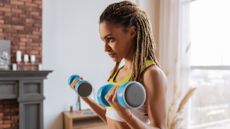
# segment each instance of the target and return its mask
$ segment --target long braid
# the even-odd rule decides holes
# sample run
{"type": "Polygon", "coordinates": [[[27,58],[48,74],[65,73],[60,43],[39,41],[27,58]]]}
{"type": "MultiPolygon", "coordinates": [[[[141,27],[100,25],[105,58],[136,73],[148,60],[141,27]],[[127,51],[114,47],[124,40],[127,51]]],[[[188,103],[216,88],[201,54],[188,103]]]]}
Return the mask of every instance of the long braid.
{"type": "MultiPolygon", "coordinates": [[[[114,3],[108,6],[103,12],[100,17],[100,24],[104,21],[120,24],[121,25],[125,28],[132,26],[135,26],[137,35],[136,36],[136,41],[135,52],[133,58],[132,75],[130,80],[140,81],[141,71],[142,66],[145,66],[146,62],[146,60],[153,60],[159,67],[159,64],[156,57],[155,56],[155,43],[153,39],[153,37],[151,25],[147,16],[145,12],[141,10],[133,3],[129,1],[124,1],[120,2],[114,3]]],[[[111,79],[118,69],[119,67],[120,62],[117,62],[108,80],[111,79]]]]}
{"type": "Polygon", "coordinates": [[[115,74],[119,67],[120,62],[116,62],[116,63],[107,81],[109,81],[113,76],[115,74]]]}

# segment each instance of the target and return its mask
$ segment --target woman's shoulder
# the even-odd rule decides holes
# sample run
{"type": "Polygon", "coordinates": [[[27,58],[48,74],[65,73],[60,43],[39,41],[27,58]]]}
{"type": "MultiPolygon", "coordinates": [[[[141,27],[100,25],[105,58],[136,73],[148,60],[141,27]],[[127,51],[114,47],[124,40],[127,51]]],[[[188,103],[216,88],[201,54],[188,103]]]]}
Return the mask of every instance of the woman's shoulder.
{"type": "Polygon", "coordinates": [[[142,79],[143,83],[148,84],[157,84],[161,83],[162,85],[162,83],[166,84],[167,80],[167,78],[165,74],[161,68],[160,68],[156,65],[152,65],[150,66],[143,71],[142,75],[142,79]]]}
{"type": "Polygon", "coordinates": [[[142,76],[144,77],[153,76],[160,76],[164,77],[165,75],[165,74],[161,68],[156,65],[152,65],[148,67],[142,72],[142,76]]]}

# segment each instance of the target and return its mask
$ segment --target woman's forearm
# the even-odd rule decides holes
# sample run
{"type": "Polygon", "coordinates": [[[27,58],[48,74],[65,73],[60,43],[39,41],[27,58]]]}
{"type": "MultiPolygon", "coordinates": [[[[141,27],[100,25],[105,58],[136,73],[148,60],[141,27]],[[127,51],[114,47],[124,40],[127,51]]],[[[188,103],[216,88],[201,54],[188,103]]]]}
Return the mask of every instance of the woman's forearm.
{"type": "Polygon", "coordinates": [[[107,123],[105,114],[106,112],[105,108],[104,108],[96,103],[92,100],[86,97],[82,97],[83,100],[93,109],[102,120],[106,123],[107,123]]]}

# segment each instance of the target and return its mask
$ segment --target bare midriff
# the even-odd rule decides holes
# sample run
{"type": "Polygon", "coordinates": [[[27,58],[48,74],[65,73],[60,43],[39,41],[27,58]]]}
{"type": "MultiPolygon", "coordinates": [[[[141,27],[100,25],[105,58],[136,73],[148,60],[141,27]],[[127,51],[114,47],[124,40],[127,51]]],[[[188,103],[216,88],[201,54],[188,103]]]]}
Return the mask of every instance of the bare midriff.
{"type": "Polygon", "coordinates": [[[130,129],[126,123],[124,122],[116,121],[107,117],[107,121],[108,129],[130,129]]]}

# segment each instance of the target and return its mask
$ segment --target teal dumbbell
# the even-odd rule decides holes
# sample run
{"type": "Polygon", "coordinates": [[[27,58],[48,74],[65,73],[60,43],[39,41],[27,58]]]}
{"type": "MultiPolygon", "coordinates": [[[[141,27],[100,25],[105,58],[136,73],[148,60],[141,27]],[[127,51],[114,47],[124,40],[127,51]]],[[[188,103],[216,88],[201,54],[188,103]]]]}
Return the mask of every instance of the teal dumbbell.
{"type": "MultiPolygon", "coordinates": [[[[138,108],[143,105],[146,99],[146,93],[144,88],[142,84],[138,82],[134,81],[130,81],[125,83],[120,86],[119,87],[117,91],[116,97],[118,102],[122,107],[127,108],[138,108]]],[[[98,102],[102,105],[106,107],[111,105],[106,101],[105,97],[108,92],[114,85],[110,84],[106,84],[108,85],[105,85],[98,89],[97,96],[98,102]]]]}
{"type": "Polygon", "coordinates": [[[91,94],[92,90],[92,86],[88,81],[84,80],[78,75],[71,75],[69,78],[68,84],[72,87],[70,88],[73,88],[79,96],[83,97],[87,97],[91,94]],[[76,79],[77,79],[77,83],[74,85],[71,83],[76,79]]]}

